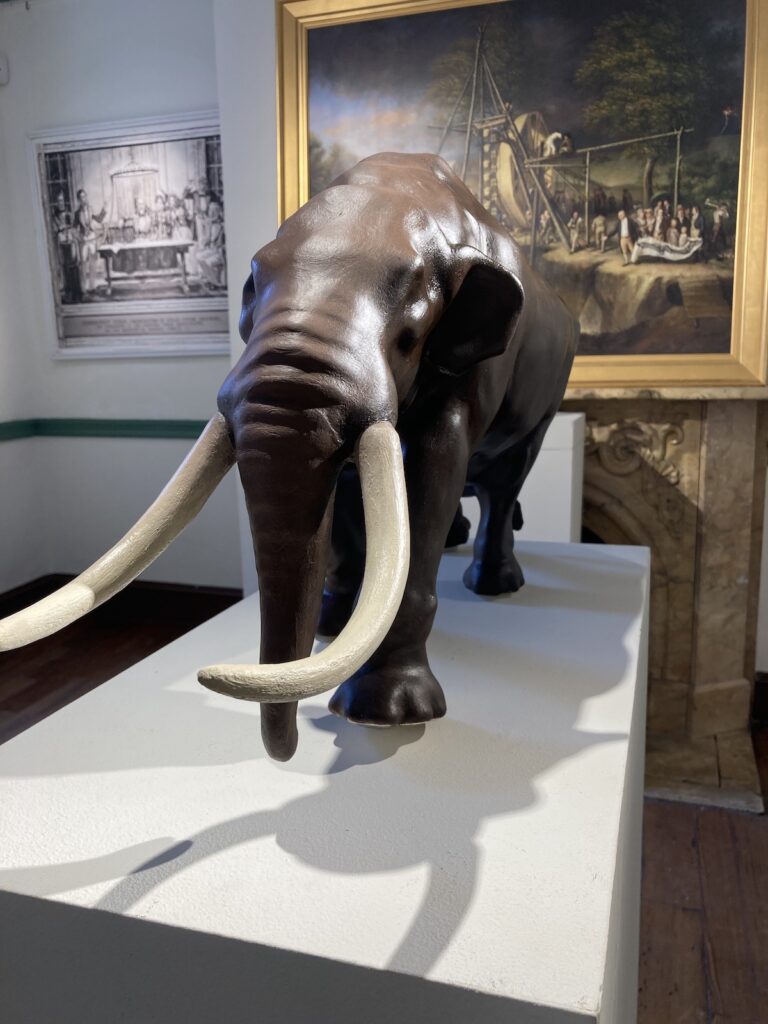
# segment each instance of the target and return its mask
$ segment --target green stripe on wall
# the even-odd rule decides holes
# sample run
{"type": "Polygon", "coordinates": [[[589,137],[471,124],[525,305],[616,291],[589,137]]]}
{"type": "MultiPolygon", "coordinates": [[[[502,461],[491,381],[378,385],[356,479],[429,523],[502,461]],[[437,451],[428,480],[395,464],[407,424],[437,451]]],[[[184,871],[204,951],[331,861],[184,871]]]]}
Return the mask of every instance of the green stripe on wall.
{"type": "Polygon", "coordinates": [[[206,420],[173,420],[62,418],[40,418],[0,422],[0,442],[37,436],[58,437],[162,438],[173,439],[197,439],[206,425],[206,420]]]}
{"type": "Polygon", "coordinates": [[[20,420],[0,422],[0,441],[7,441],[25,438],[32,436],[36,433],[35,426],[36,420],[20,420]]]}

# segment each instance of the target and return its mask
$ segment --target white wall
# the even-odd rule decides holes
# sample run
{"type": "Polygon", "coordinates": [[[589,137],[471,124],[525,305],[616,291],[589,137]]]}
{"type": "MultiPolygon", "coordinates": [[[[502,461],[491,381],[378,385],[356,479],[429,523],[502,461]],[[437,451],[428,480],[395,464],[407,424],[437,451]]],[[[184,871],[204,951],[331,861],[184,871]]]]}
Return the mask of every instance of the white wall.
{"type": "MultiPolygon", "coordinates": [[[[129,5],[115,0],[32,0],[29,10],[20,2],[0,6],[0,47],[8,56],[11,82],[0,89],[0,420],[45,417],[207,419],[215,410],[216,392],[230,365],[227,357],[169,359],[61,361],[51,357],[55,342],[48,334],[40,295],[50,284],[41,278],[33,233],[35,193],[30,173],[28,134],[43,129],[211,109],[218,106],[212,0],[133,0],[129,5]]],[[[18,441],[2,443],[3,486],[0,490],[0,523],[16,523],[29,512],[29,489],[4,484],[21,477],[20,465],[49,441],[30,446],[18,441]]],[[[113,453],[126,488],[144,496],[147,481],[166,474],[169,459],[161,441],[144,441],[139,465],[124,446],[98,442],[113,453]]],[[[8,548],[8,535],[0,535],[0,585],[17,572],[20,547],[27,547],[28,579],[40,574],[39,560],[34,557],[38,540],[13,533],[13,558],[8,548]]],[[[63,468],[69,466],[68,493],[89,493],[92,482],[76,452],[85,450],[80,438],[56,441],[63,468]]],[[[197,550],[227,534],[234,551],[235,491],[230,485],[220,506],[221,520],[211,524],[212,535],[198,537],[197,550]]],[[[83,568],[54,549],[47,571],[83,568]]],[[[79,539],[72,535],[72,552],[90,548],[85,514],[79,539]]],[[[202,558],[195,582],[208,583],[202,558]]],[[[228,585],[240,585],[239,570],[227,578],[228,585]]],[[[47,500],[56,500],[48,487],[47,500]]]]}
{"type": "Polygon", "coordinates": [[[44,438],[28,438],[0,444],[0,594],[53,571],[52,540],[48,527],[50,519],[48,512],[50,502],[42,471],[42,448],[45,442],[44,438]]]}
{"type": "MultiPolygon", "coordinates": [[[[50,559],[50,542],[43,528],[41,503],[37,499],[39,480],[36,463],[39,446],[34,438],[0,444],[0,593],[47,572],[50,559]]],[[[28,344],[24,342],[23,316],[16,298],[17,267],[13,247],[10,243],[12,198],[7,187],[7,147],[0,142],[0,421],[27,418],[32,403],[31,356],[28,344]]],[[[0,88],[0,140],[5,136],[3,120],[6,110],[0,88]]],[[[5,44],[0,30],[0,46],[5,44]]]]}
{"type": "MultiPolygon", "coordinates": [[[[89,438],[35,437],[0,444],[0,482],[9,484],[0,492],[0,593],[50,573],[78,573],[117,541],[153,501],[186,454],[193,441],[171,439],[89,438]]],[[[182,534],[142,575],[142,579],[193,585],[239,587],[241,579],[235,473],[229,473],[200,514],[182,534]]]]}
{"type": "MultiPolygon", "coordinates": [[[[7,148],[5,144],[3,91],[0,86],[0,420],[26,418],[32,400],[31,365],[30,346],[23,340],[25,336],[23,316],[20,306],[16,299],[18,267],[12,241],[12,216],[13,198],[8,187],[7,148]]],[[[3,34],[0,30],[0,46],[3,46],[3,34]]]]}
{"type": "MultiPolygon", "coordinates": [[[[275,74],[275,6],[272,0],[214,0],[214,13],[224,175],[224,189],[227,200],[225,213],[231,321],[237,323],[240,307],[240,288],[249,272],[251,256],[274,236],[278,226],[277,213],[276,83],[275,74]]],[[[249,529],[241,499],[240,520],[244,591],[248,593],[256,589],[257,583],[249,529]]],[[[236,332],[232,335],[233,359],[239,358],[243,343],[236,332]]]]}
{"type": "MultiPolygon", "coordinates": [[[[191,440],[112,438],[40,438],[35,440],[44,445],[43,456],[44,474],[57,497],[55,508],[49,508],[45,529],[57,556],[57,572],[75,573],[94,561],[127,531],[159,493],[193,444],[191,440]],[[76,479],[77,489],[69,482],[76,479]]],[[[141,579],[209,586],[239,586],[240,576],[238,533],[234,472],[227,475],[199,515],[172,545],[142,575],[141,579]]]]}

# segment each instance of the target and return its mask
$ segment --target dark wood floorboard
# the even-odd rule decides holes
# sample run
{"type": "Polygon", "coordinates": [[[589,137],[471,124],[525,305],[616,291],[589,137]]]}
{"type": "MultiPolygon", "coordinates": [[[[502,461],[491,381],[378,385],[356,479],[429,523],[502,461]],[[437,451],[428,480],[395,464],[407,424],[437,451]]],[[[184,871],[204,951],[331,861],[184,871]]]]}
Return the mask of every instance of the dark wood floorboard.
{"type": "MultiPolygon", "coordinates": [[[[60,632],[19,650],[0,654],[0,743],[8,740],[233,604],[241,596],[237,591],[208,588],[185,588],[146,583],[134,583],[104,605],[60,632]]],[[[69,577],[48,577],[0,597],[0,617],[13,613],[61,586],[69,577]]]]}
{"type": "MultiPolygon", "coordinates": [[[[768,816],[649,799],[645,800],[642,898],[639,1024],[768,1024],[768,816]]],[[[765,798],[768,803],[768,729],[755,732],[754,743],[765,798]]]]}
{"type": "Polygon", "coordinates": [[[698,807],[686,804],[671,805],[668,801],[645,800],[644,821],[645,854],[643,866],[643,895],[645,899],[683,909],[702,910],[702,898],[698,846],[698,807]]]}
{"type": "Polygon", "coordinates": [[[701,810],[699,817],[699,847],[704,909],[707,983],[715,1018],[730,1016],[747,1024],[759,1019],[761,1010],[756,981],[757,963],[746,925],[747,899],[743,877],[744,865],[736,844],[733,814],[727,811],[711,808],[701,810]]]}
{"type": "Polygon", "coordinates": [[[657,1024],[704,1024],[708,1021],[707,988],[702,962],[704,944],[702,911],[694,909],[685,909],[675,905],[643,898],[641,913],[640,984],[638,1007],[639,1021],[657,1024]]]}
{"type": "MultiPolygon", "coordinates": [[[[645,801],[638,1024],[768,1024],[768,817],[649,799],[645,801]]],[[[22,650],[0,655],[0,742],[7,740],[227,607],[240,597],[236,592],[191,591],[136,583],[98,610],[58,634],[22,650]]],[[[49,579],[30,589],[0,598],[0,617],[36,600],[64,581],[49,579]]],[[[764,792],[768,800],[768,731],[755,733],[755,746],[764,792]]]]}

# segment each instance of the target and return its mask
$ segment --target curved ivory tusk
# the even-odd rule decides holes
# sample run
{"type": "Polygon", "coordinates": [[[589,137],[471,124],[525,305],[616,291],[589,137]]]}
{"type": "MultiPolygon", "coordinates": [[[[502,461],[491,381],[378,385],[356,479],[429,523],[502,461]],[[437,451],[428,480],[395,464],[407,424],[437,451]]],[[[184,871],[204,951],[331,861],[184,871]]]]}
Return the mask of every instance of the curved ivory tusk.
{"type": "Polygon", "coordinates": [[[12,650],[51,634],[71,623],[107,600],[126,586],[151,564],[197,514],[234,462],[234,453],[223,416],[217,414],[208,424],[184,461],[156,500],[125,536],[103,556],[75,579],[56,592],[27,608],[0,621],[0,651],[12,650]]]}
{"type": "Polygon", "coordinates": [[[367,547],[364,577],[358,603],[346,627],[329,646],[317,655],[291,662],[266,665],[221,665],[204,668],[198,674],[199,681],[209,689],[229,696],[261,702],[284,703],[319,694],[347,680],[376,650],[388,632],[401,603],[409,568],[410,538],[406,493],[399,436],[389,422],[379,422],[366,429],[358,442],[357,459],[363,497],[367,547]]]}

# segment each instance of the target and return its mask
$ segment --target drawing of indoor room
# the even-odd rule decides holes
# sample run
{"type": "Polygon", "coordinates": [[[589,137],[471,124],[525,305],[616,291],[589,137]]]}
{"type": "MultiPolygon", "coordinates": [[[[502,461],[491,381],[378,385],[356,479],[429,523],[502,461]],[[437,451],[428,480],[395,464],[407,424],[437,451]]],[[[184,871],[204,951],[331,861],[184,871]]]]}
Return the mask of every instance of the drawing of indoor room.
{"type": "Polygon", "coordinates": [[[184,295],[214,294],[226,288],[221,151],[219,137],[202,138],[75,151],[45,152],[45,191],[52,211],[60,201],[76,212],[84,195],[91,209],[95,255],[79,293],[61,295],[62,303],[168,298],[184,295]]]}

